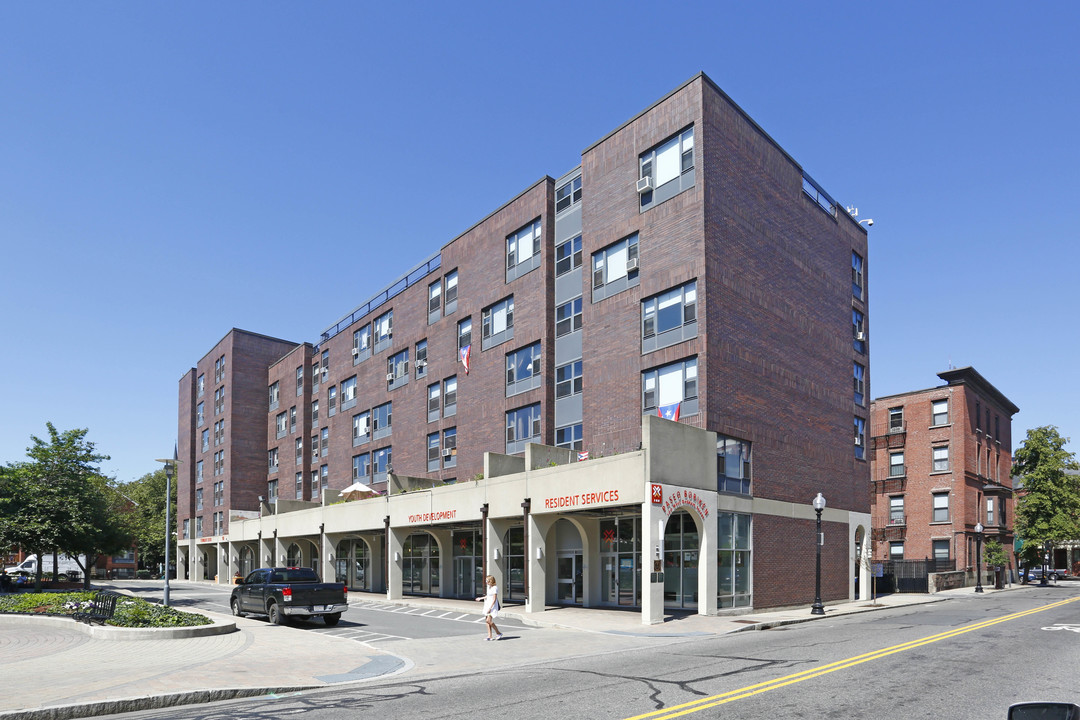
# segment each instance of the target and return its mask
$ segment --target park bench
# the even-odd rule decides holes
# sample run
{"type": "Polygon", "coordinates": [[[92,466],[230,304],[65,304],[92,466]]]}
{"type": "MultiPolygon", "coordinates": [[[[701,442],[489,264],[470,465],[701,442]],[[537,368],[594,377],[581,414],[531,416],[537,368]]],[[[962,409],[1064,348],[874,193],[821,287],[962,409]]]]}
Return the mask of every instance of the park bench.
{"type": "Polygon", "coordinates": [[[89,624],[97,622],[103,625],[113,617],[119,595],[110,591],[98,591],[94,595],[87,610],[75,613],[73,618],[77,621],[83,621],[89,624]]]}

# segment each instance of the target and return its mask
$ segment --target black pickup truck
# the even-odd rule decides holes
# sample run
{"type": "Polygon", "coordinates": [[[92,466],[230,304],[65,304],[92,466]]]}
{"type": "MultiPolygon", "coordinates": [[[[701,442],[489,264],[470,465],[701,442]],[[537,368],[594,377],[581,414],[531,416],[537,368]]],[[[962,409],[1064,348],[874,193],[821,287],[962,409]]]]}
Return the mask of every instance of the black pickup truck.
{"type": "Polygon", "coordinates": [[[260,568],[239,581],[233,590],[230,605],[234,615],[241,616],[247,614],[266,615],[273,624],[284,624],[287,618],[307,619],[313,616],[321,616],[327,626],[335,626],[348,606],[347,589],[343,583],[322,583],[315,570],[299,567],[260,568]]]}

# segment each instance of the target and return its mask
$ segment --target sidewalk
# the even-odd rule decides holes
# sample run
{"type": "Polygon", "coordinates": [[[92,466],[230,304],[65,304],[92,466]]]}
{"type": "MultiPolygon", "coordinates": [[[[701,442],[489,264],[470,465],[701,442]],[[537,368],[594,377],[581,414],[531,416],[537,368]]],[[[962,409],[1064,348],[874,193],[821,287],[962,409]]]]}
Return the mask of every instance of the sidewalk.
{"type": "MultiPolygon", "coordinates": [[[[462,636],[398,642],[401,655],[310,629],[271,625],[264,620],[205,613],[216,621],[235,622],[238,632],[204,637],[123,641],[90,636],[83,627],[50,620],[0,614],[0,671],[5,679],[5,693],[0,694],[0,720],[59,720],[250,696],[279,694],[398,675],[418,678],[452,668],[461,673],[490,666],[493,654],[501,666],[527,665],[596,652],[626,650],[679,638],[713,636],[876,610],[944,601],[952,597],[974,594],[971,587],[929,595],[887,595],[876,601],[826,604],[824,616],[812,616],[808,607],[728,616],[673,615],[660,625],[641,625],[640,612],[560,607],[541,613],[527,613],[518,607],[505,607],[501,614],[530,627],[527,631],[503,629],[509,643],[482,643],[483,626],[477,625],[476,652],[463,652],[462,636]],[[521,653],[521,640],[528,643],[528,653],[521,653]]],[[[380,595],[354,592],[349,594],[352,604],[390,604],[477,614],[478,603],[460,600],[412,597],[391,603],[380,595]]],[[[1003,592],[987,588],[986,593],[1003,592]]]]}

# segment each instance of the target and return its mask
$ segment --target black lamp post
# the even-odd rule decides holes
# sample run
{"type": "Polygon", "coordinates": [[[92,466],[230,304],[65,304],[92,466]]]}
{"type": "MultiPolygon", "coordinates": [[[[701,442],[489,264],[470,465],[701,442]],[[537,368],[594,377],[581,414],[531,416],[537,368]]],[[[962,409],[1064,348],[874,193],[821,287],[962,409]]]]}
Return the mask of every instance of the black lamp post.
{"type": "Polygon", "coordinates": [[[1050,552],[1050,544],[1047,540],[1044,544],[1044,555],[1043,559],[1044,561],[1042,574],[1040,580],[1040,586],[1048,586],[1049,582],[1048,580],[1049,574],[1050,552]]]}
{"type": "Polygon", "coordinates": [[[825,611],[821,599],[821,547],[823,543],[823,538],[821,528],[821,518],[822,512],[826,506],[826,501],[820,491],[811,503],[817,515],[816,526],[817,530],[816,545],[816,578],[815,599],[811,609],[811,614],[816,615],[824,615],[825,611]]]}
{"type": "Polygon", "coordinates": [[[170,604],[170,550],[171,528],[171,482],[177,460],[175,449],[173,459],[158,459],[157,461],[163,463],[167,482],[166,489],[166,497],[165,518],[166,522],[165,543],[163,605],[167,608],[170,604]]]}
{"type": "Polygon", "coordinates": [[[981,584],[981,552],[982,534],[984,529],[982,524],[979,521],[974,528],[976,544],[976,557],[975,568],[977,580],[975,590],[976,593],[982,593],[984,590],[981,584]]]}

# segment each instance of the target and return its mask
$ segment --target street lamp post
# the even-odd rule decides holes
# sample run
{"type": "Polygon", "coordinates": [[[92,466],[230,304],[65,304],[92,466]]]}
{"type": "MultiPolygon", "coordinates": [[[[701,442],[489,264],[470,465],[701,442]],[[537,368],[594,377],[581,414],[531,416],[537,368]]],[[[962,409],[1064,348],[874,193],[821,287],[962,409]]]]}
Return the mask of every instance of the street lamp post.
{"type": "Polygon", "coordinates": [[[815,599],[811,609],[811,614],[816,615],[824,615],[825,613],[821,598],[821,549],[823,542],[823,537],[821,529],[821,519],[822,513],[826,505],[826,501],[820,491],[811,503],[816,513],[816,527],[817,531],[816,544],[816,574],[815,599]]]}
{"type": "Polygon", "coordinates": [[[984,590],[981,584],[981,552],[982,534],[984,529],[982,523],[978,521],[974,528],[976,544],[976,558],[975,568],[977,580],[975,590],[976,593],[982,593],[984,590]]]}
{"type": "Polygon", "coordinates": [[[173,476],[175,459],[158,459],[157,462],[163,463],[167,482],[166,491],[166,505],[165,512],[166,518],[165,541],[164,582],[163,599],[163,605],[167,608],[170,604],[170,565],[171,515],[171,481],[173,476]]]}
{"type": "Polygon", "coordinates": [[[1049,540],[1044,543],[1044,549],[1042,573],[1040,580],[1040,586],[1048,586],[1049,582],[1050,548],[1049,540]]]}

